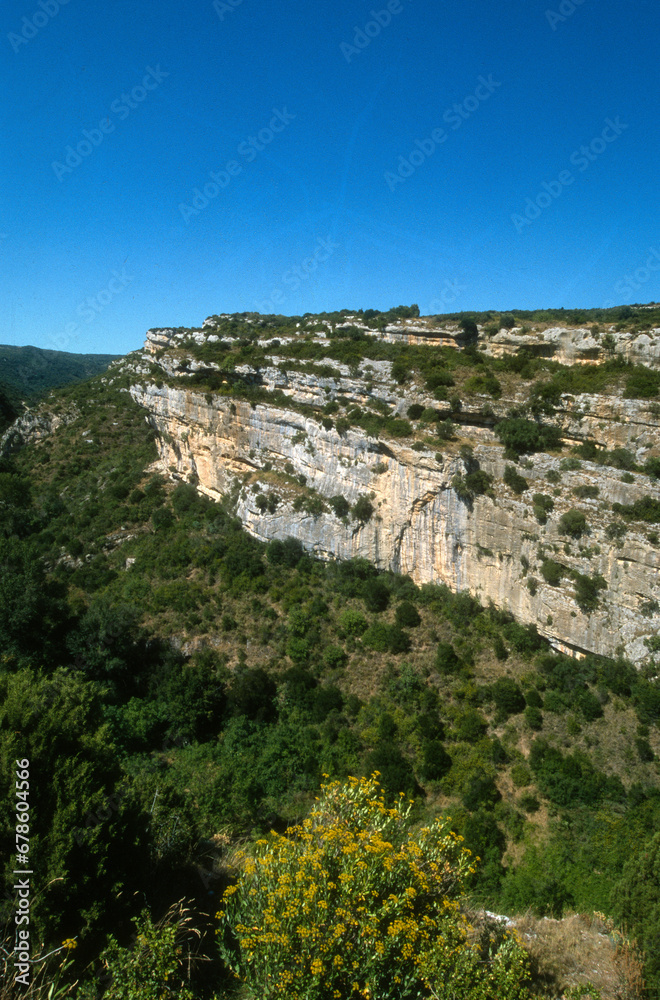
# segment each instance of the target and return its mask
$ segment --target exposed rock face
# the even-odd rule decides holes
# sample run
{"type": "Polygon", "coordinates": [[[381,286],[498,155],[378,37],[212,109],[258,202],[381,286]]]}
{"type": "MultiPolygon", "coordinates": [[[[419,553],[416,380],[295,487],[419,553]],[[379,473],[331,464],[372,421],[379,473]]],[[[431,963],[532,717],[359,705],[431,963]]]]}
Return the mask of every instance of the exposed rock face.
{"type": "Polygon", "coordinates": [[[33,411],[28,411],[16,419],[0,439],[0,456],[6,456],[32,442],[39,441],[50,435],[60,427],[72,422],[80,415],[74,407],[67,413],[54,414],[43,408],[33,411]]]}
{"type": "MultiPolygon", "coordinates": [[[[495,498],[477,496],[471,505],[459,498],[451,480],[467,470],[459,454],[438,459],[433,451],[415,449],[399,440],[376,440],[353,428],[341,434],[285,406],[256,403],[141,381],[130,389],[135,400],[147,410],[158,437],[164,467],[183,479],[195,475],[202,491],[214,497],[233,494],[238,515],[250,533],[263,540],[293,536],[322,558],[365,557],[380,567],[410,575],[417,583],[445,583],[454,590],[467,590],[528,622],[535,622],[540,632],[561,648],[614,655],[619,650],[639,664],[649,655],[643,640],[657,633],[660,553],[640,527],[630,526],[622,542],[609,539],[605,531],[612,520],[611,502],[630,502],[647,494],[659,495],[656,483],[637,475],[633,484],[622,483],[620,470],[583,462],[580,471],[563,473],[561,495],[547,524],[539,525],[532,511],[532,494],[551,490],[545,474],[560,463],[547,455],[535,455],[532,469],[523,469],[530,489],[515,496],[502,482],[505,464],[502,449],[486,428],[474,428],[475,455],[484,470],[495,477],[495,498]],[[301,491],[301,476],[321,499],[341,495],[350,503],[369,495],[375,511],[366,524],[335,516],[328,508],[315,514],[293,509],[301,491]],[[590,577],[600,573],[607,583],[595,612],[583,613],[576,602],[574,585],[568,574],[573,570],[590,577]],[[557,516],[576,505],[586,514],[591,532],[577,542],[560,533],[557,516]],[[560,586],[549,586],[538,571],[543,555],[561,564],[565,572],[560,586]],[[598,499],[577,501],[570,491],[574,486],[598,483],[598,499]],[[267,498],[278,499],[269,513],[267,498]]],[[[592,397],[567,403],[563,419],[577,436],[585,418],[611,448],[614,441],[628,447],[635,433],[653,436],[642,402],[592,397]],[[622,432],[618,437],[605,433],[609,425],[622,432]],[[587,401],[592,409],[582,417],[587,401]]],[[[311,401],[324,391],[309,375],[286,376],[286,388],[292,399],[311,401]]],[[[341,384],[343,393],[368,394],[364,385],[341,384]]],[[[285,384],[282,373],[261,372],[267,382],[285,384]]],[[[386,391],[395,403],[397,391],[390,385],[386,391]]],[[[385,393],[386,372],[381,373],[385,393]]]]}
{"type": "Polygon", "coordinates": [[[485,347],[485,352],[497,356],[511,353],[524,346],[533,348],[543,355],[563,364],[595,363],[605,359],[616,351],[629,361],[655,368],[660,367],[660,330],[654,329],[644,333],[636,333],[617,331],[613,327],[594,336],[589,329],[570,329],[563,327],[552,327],[536,333],[523,334],[520,329],[500,330],[485,347]],[[604,347],[605,337],[609,337],[609,347],[604,347]]]}

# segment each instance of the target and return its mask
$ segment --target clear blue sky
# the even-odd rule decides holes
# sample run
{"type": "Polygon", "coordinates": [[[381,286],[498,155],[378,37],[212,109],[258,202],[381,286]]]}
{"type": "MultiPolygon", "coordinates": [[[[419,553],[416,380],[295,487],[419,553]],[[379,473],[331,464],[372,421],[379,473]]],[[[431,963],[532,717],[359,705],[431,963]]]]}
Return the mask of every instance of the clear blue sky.
{"type": "Polygon", "coordinates": [[[658,0],[499,0],[391,0],[285,0],[209,0],[91,3],[75,0],[8,0],[0,14],[3,155],[0,216],[0,342],[87,352],[123,353],[139,346],[151,325],[198,325],[209,313],[251,310],[286,313],[418,303],[423,312],[591,305],[660,300],[659,103],[657,43],[660,27],[658,0]]]}

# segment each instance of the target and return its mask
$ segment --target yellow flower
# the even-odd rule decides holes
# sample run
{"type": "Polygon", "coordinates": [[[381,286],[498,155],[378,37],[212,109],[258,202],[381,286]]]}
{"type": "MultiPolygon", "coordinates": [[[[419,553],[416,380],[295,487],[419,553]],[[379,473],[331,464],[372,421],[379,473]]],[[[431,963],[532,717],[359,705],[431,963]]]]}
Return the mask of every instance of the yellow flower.
{"type": "Polygon", "coordinates": [[[62,947],[69,950],[73,950],[78,946],[75,940],[70,938],[66,938],[62,943],[62,947]]]}

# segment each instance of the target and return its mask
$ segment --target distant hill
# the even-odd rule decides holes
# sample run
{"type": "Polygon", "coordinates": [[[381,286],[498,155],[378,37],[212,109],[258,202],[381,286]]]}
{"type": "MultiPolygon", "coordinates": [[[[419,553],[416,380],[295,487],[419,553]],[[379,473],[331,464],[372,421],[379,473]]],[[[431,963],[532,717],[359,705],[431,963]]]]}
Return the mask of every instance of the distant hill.
{"type": "Polygon", "coordinates": [[[11,403],[21,399],[33,399],[54,388],[85,380],[106,370],[112,361],[116,360],[122,355],[98,354],[76,354],[27,346],[23,347],[0,345],[0,395],[9,396],[11,403]]]}

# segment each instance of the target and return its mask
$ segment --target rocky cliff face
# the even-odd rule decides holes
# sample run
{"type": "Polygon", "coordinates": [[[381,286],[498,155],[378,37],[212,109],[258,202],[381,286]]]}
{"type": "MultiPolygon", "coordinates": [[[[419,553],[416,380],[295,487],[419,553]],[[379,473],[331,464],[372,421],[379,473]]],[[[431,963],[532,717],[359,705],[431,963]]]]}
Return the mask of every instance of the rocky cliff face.
{"type": "Polygon", "coordinates": [[[50,412],[46,409],[41,409],[34,411],[28,411],[17,418],[0,438],[0,457],[4,457],[22,448],[28,443],[40,441],[56,432],[58,428],[74,421],[80,415],[75,407],[70,407],[67,412],[55,414],[50,412]]]}
{"type": "MultiPolygon", "coordinates": [[[[639,473],[624,483],[620,470],[583,461],[579,470],[560,471],[561,457],[538,454],[522,470],[530,487],[521,495],[513,493],[502,481],[505,465],[502,448],[480,416],[483,399],[463,408],[461,434],[474,450],[472,459],[455,444],[443,448],[443,456],[420,441],[370,437],[360,429],[323,426],[320,407],[336,396],[351,403],[380,402],[402,415],[411,402],[433,403],[418,392],[405,393],[390,379],[390,362],[375,362],[359,373],[333,362],[335,374],[287,371],[274,346],[271,359],[258,373],[263,388],[285,394],[276,404],[260,400],[252,403],[221,392],[202,393],[187,385],[195,359],[182,359],[174,331],[152,331],[143,357],[133,356],[133,398],[143,406],[157,434],[164,469],[176,477],[195,480],[202,491],[214,497],[232,494],[238,515],[249,532],[263,540],[293,536],[322,558],[364,557],[380,567],[409,575],[418,583],[442,583],[509,610],[521,621],[532,623],[559,648],[615,655],[620,651],[639,665],[650,655],[645,641],[657,633],[660,555],[648,525],[629,524],[624,537],[611,538],[612,502],[629,503],[649,494],[660,498],[657,482],[639,473]],[[467,498],[459,496],[457,481],[475,461],[494,478],[492,494],[467,498]],[[602,577],[607,586],[598,591],[598,607],[590,612],[579,609],[574,573],[593,579],[602,577]],[[578,541],[560,533],[559,516],[571,507],[584,512],[589,532],[578,541]],[[553,497],[555,508],[545,525],[534,514],[533,494],[553,492],[547,476],[562,477],[553,497]],[[374,509],[371,517],[338,516],[329,500],[340,496],[351,505],[367,497],[374,509]],[[540,567],[550,559],[561,567],[561,583],[546,583],[540,567]],[[145,374],[157,353],[168,384],[145,374]],[[595,499],[575,499],[574,488],[598,486],[595,499]],[[319,407],[318,417],[300,411],[299,403],[319,407]]],[[[626,447],[642,458],[658,440],[658,417],[645,401],[602,396],[565,397],[556,417],[568,439],[579,440],[588,434],[609,448],[626,447]]],[[[255,370],[238,366],[231,376],[249,378],[255,370]]],[[[492,404],[503,414],[511,399],[492,404]]],[[[205,330],[195,332],[203,343],[205,330]]]]}

